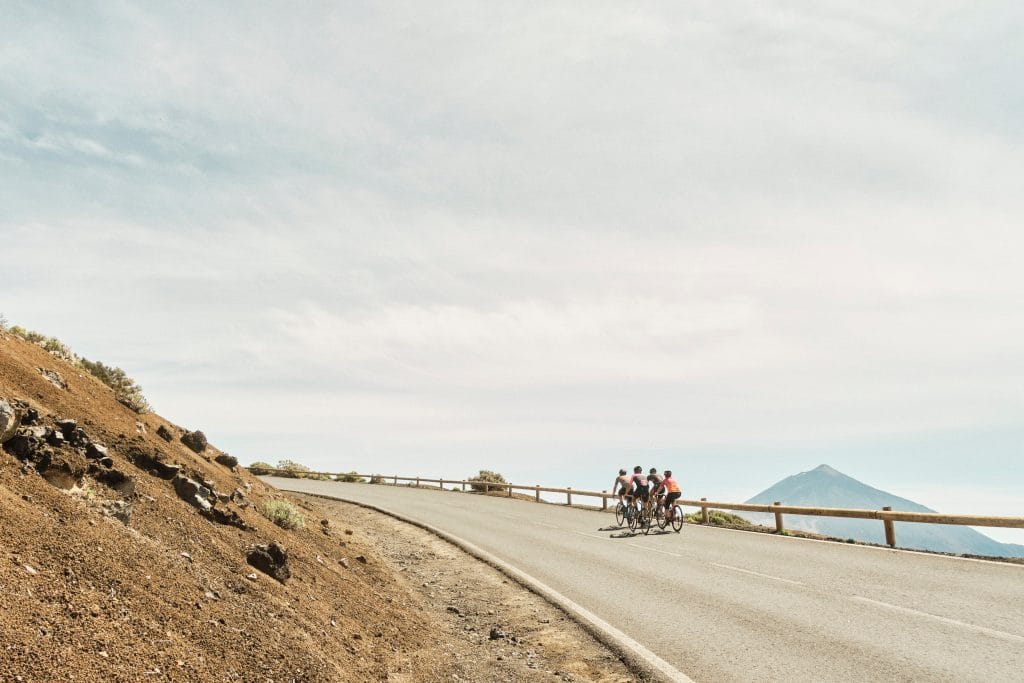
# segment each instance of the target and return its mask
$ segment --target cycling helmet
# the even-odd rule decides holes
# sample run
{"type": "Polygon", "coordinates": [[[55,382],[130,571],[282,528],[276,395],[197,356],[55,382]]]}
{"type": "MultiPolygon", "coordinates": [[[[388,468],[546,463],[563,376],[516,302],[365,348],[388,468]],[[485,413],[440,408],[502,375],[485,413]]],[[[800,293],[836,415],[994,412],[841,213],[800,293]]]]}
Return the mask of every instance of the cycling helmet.
{"type": "Polygon", "coordinates": [[[620,469],[619,471],[619,475],[622,476],[627,474],[627,470],[623,469],[620,469]]]}
{"type": "Polygon", "coordinates": [[[671,477],[672,475],[672,471],[670,470],[665,470],[664,475],[666,477],[671,477]]]}

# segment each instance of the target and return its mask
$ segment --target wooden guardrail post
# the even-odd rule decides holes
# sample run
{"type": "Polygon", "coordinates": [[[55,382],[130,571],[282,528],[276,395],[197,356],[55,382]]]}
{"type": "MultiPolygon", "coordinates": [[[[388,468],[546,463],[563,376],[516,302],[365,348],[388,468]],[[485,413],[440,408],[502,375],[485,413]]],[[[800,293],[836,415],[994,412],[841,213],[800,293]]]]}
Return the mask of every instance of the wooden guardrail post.
{"type": "Polygon", "coordinates": [[[416,477],[416,486],[417,488],[420,487],[420,477],[416,477]]]}
{"type": "Polygon", "coordinates": [[[566,491],[567,495],[567,506],[572,506],[572,491],[571,487],[567,487],[566,491]]]}
{"type": "MultiPolygon", "coordinates": [[[[896,546],[895,530],[893,521],[889,519],[884,519],[884,525],[886,542],[889,547],[895,548],[896,546]]],[[[892,510],[891,506],[886,506],[881,509],[884,511],[890,511],[892,510]]]]}
{"type": "MultiPolygon", "coordinates": [[[[608,500],[607,495],[603,495],[602,498],[602,510],[606,512],[608,505],[608,500]]],[[[602,490],[602,494],[607,494],[607,490],[602,490]]]]}
{"type": "Polygon", "coordinates": [[[509,484],[507,490],[507,495],[508,497],[512,497],[512,486],[513,485],[509,484]]]}
{"type": "Polygon", "coordinates": [[[443,491],[443,487],[444,481],[442,477],[440,480],[439,478],[439,489],[443,491]]]}
{"type": "Polygon", "coordinates": [[[538,484],[536,485],[535,486],[535,501],[539,503],[540,501],[540,485],[538,484]]]}
{"type": "Polygon", "coordinates": [[[465,492],[466,488],[466,482],[463,480],[461,484],[462,488],[462,491],[465,492]]]}
{"type": "MultiPolygon", "coordinates": [[[[710,517],[709,512],[707,506],[701,506],[702,519],[702,523],[706,525],[710,523],[710,517]]],[[[707,498],[701,498],[702,503],[707,501],[707,498]]]]}
{"type": "MultiPolygon", "coordinates": [[[[774,514],[775,516],[776,532],[780,534],[784,533],[783,516],[781,512],[776,511],[774,514]]],[[[775,506],[780,506],[782,502],[776,501],[772,503],[775,506]]]]}
{"type": "Polygon", "coordinates": [[[397,475],[394,475],[393,480],[394,485],[397,485],[398,479],[397,475]]]}

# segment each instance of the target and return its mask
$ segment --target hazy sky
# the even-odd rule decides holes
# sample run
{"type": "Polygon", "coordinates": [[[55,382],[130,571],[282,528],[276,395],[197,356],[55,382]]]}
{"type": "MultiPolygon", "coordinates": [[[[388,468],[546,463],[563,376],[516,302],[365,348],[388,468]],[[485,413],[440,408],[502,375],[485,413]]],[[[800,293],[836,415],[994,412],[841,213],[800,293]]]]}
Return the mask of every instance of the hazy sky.
{"type": "MultiPolygon", "coordinates": [[[[247,461],[292,458],[318,468],[461,476],[486,467],[519,481],[606,488],[619,465],[674,467],[692,496],[744,499],[783,477],[826,462],[859,479],[945,511],[1024,514],[1024,231],[1023,9],[1019,3],[423,2],[395,3],[21,3],[0,0],[0,309],[10,321],[57,336],[85,356],[122,366],[141,383],[157,411],[247,461]]],[[[999,538],[1024,542],[1022,532],[992,532],[999,538]]]]}

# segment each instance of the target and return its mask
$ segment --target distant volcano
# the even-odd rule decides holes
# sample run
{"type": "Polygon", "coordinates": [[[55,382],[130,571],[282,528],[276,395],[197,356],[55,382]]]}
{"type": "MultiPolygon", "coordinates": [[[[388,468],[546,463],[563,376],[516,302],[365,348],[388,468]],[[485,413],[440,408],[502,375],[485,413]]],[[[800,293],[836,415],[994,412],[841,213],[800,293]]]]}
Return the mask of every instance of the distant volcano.
{"type": "MultiPolygon", "coordinates": [[[[782,480],[750,499],[747,503],[770,504],[775,501],[798,506],[880,509],[885,506],[891,506],[893,510],[916,512],[934,512],[934,510],[909,500],[869,486],[826,465],[822,464],[813,470],[797,474],[782,480]]],[[[963,526],[910,523],[896,523],[896,538],[899,547],[956,553],[1009,557],[1024,557],[1024,546],[1001,543],[971,528],[963,526]]],[[[854,519],[786,515],[785,520],[787,527],[846,539],[851,538],[867,542],[884,544],[883,524],[879,521],[854,519]]],[[[759,523],[771,524],[772,516],[749,513],[745,516],[759,523]]]]}

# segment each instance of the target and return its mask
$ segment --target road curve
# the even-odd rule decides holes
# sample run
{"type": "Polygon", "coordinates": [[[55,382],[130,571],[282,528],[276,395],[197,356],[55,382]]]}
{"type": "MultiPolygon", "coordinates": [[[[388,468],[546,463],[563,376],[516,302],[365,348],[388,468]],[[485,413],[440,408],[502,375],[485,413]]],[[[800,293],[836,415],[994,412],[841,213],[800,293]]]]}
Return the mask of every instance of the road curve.
{"type": "Polygon", "coordinates": [[[266,477],[267,482],[282,489],[327,495],[379,506],[458,536],[525,572],[614,626],[696,681],[893,681],[1020,681],[1024,675],[1024,566],[967,560],[902,551],[780,537],[687,525],[681,532],[631,536],[627,530],[614,529],[614,518],[606,513],[492,497],[411,488],[266,477]]]}

